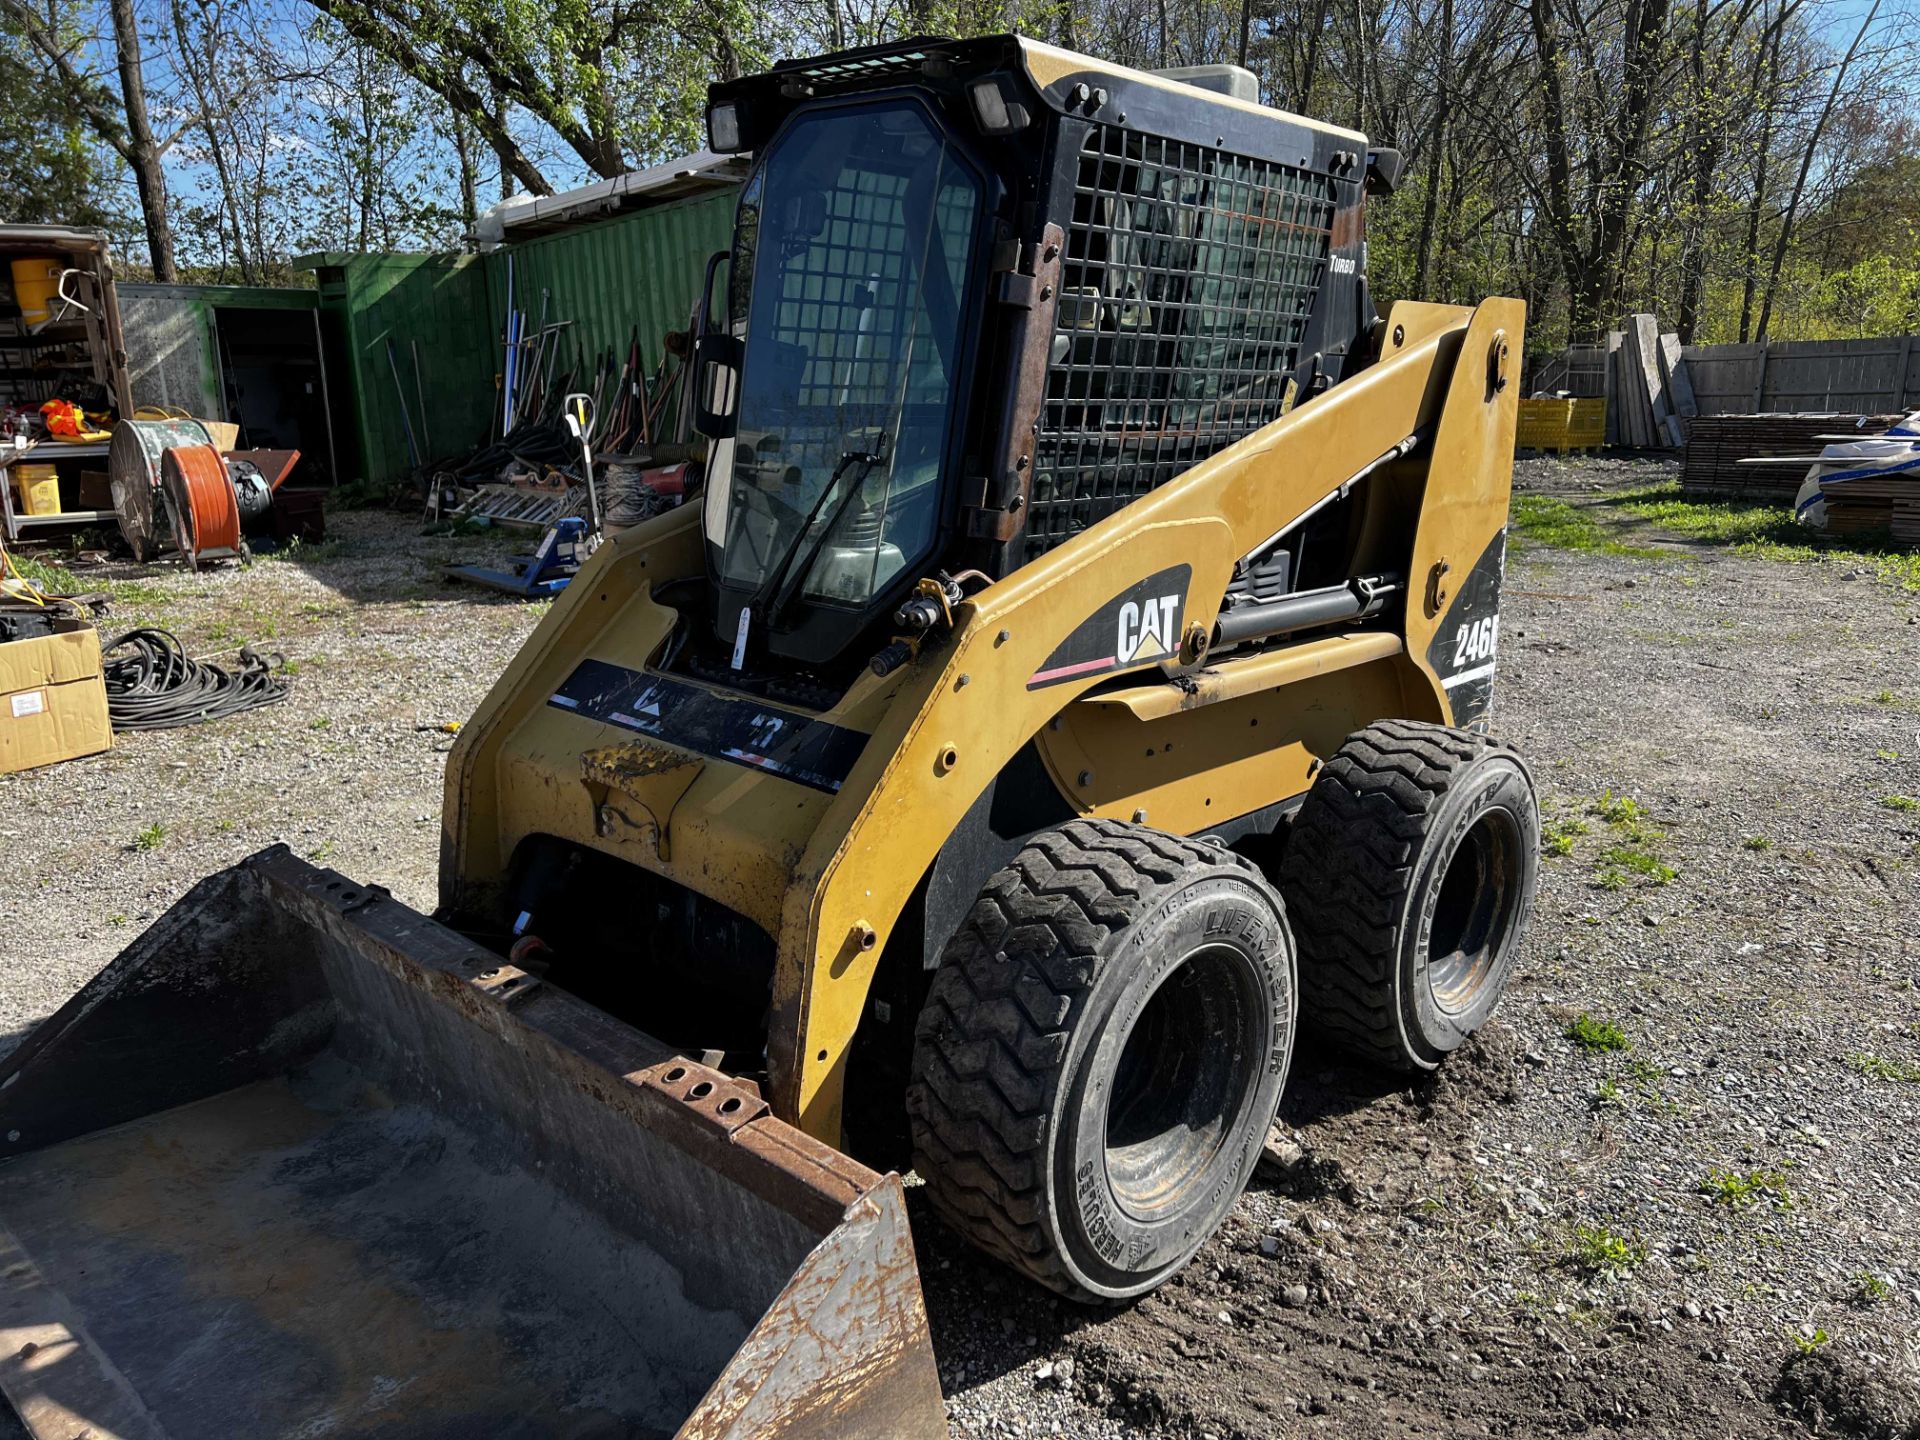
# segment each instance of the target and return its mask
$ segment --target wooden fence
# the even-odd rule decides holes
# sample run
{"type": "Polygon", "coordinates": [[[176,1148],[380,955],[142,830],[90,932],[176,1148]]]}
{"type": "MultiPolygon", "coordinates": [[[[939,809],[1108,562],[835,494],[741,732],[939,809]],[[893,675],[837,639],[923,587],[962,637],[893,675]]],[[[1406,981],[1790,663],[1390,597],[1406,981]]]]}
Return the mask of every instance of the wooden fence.
{"type": "Polygon", "coordinates": [[[1920,347],[1913,336],[1857,340],[1778,342],[1765,345],[1731,345],[1687,347],[1684,351],[1701,414],[1805,412],[1905,412],[1920,405],[1920,347]]]}
{"type": "MultiPolygon", "coordinates": [[[[1700,415],[1809,412],[1904,413],[1920,407],[1920,336],[1899,336],[1874,339],[1774,342],[1767,344],[1688,346],[1682,352],[1700,415]]],[[[1529,391],[1559,391],[1582,397],[1605,395],[1608,352],[1603,346],[1574,346],[1538,362],[1529,391]]]]}

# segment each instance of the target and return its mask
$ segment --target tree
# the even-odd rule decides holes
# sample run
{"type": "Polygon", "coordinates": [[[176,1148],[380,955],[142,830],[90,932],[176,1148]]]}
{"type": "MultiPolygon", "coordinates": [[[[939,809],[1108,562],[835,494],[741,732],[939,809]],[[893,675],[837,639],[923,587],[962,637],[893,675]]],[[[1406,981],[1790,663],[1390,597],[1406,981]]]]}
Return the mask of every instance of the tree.
{"type": "Polygon", "coordinates": [[[544,124],[593,175],[610,178],[626,171],[637,143],[658,130],[660,84],[680,105],[678,130],[685,132],[699,113],[684,109],[685,92],[764,58],[755,42],[765,18],[744,0],[561,0],[557,8],[546,0],[309,0],[359,44],[390,62],[436,95],[494,148],[506,170],[534,194],[552,193],[552,183],[509,133],[507,109],[515,106],[544,124]],[[658,63],[664,55],[680,62],[669,72],[658,63]]]}
{"type": "MultiPolygon", "coordinates": [[[[41,55],[11,15],[0,15],[0,222],[105,225],[113,218],[103,202],[105,178],[92,127],[63,84],[51,77],[41,55]]],[[[56,13],[47,23],[57,32],[66,26],[56,13]]]]}
{"type": "Polygon", "coordinates": [[[140,201],[151,266],[156,279],[167,283],[177,279],[167,207],[167,190],[161,162],[165,147],[155,139],[148,117],[141,46],[131,0],[108,0],[120,90],[117,106],[114,95],[75,58],[82,53],[84,39],[60,25],[59,11],[38,9],[24,0],[0,0],[0,14],[37,50],[72,107],[83,115],[100,139],[113,148],[133,172],[140,201]]]}
{"type": "Polygon", "coordinates": [[[1873,0],[1852,43],[1835,70],[1831,88],[1807,139],[1794,185],[1777,233],[1767,285],[1758,321],[1757,334],[1761,344],[1767,339],[1775,291],[1792,236],[1793,226],[1823,134],[1841,94],[1847,76],[1878,15],[1881,0],[1873,0]]]}

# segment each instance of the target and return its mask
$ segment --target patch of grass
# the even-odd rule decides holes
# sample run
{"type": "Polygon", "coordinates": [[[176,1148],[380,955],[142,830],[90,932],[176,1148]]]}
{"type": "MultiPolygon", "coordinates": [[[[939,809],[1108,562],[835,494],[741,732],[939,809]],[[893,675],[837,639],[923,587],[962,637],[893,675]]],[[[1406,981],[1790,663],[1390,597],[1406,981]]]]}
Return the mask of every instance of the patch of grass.
{"type": "Polygon", "coordinates": [[[233,832],[237,826],[231,818],[224,818],[216,823],[215,828],[216,832],[224,834],[233,832]]]}
{"type": "Polygon", "coordinates": [[[1558,497],[1532,494],[1514,496],[1511,513],[1511,530],[1525,542],[1546,545],[1565,550],[1656,559],[1663,552],[1610,538],[1607,525],[1586,510],[1558,497]]]}
{"type": "Polygon", "coordinates": [[[7,563],[12,574],[51,594],[72,593],[73,578],[64,567],[49,563],[32,555],[8,552],[7,563]]]}
{"type": "Polygon", "coordinates": [[[1616,1233],[1603,1225],[1592,1226],[1578,1225],[1573,1232],[1572,1241],[1566,1256],[1568,1262],[1587,1275],[1619,1279],[1644,1261],[1647,1253],[1644,1245],[1633,1239],[1616,1233]]]}
{"type": "Polygon", "coordinates": [[[315,543],[307,543],[296,538],[290,540],[276,550],[260,554],[256,558],[262,561],[291,562],[304,564],[322,562],[338,558],[347,553],[349,546],[342,540],[331,540],[315,543]]]}
{"type": "Polygon", "coordinates": [[[1614,846],[1602,852],[1598,862],[1601,866],[1601,883],[1608,888],[1619,888],[1629,873],[1648,880],[1655,885],[1664,885],[1677,878],[1679,871],[1646,851],[1629,846],[1614,846]],[[1618,883],[1610,883],[1610,876],[1619,876],[1618,883]]]}
{"type": "Polygon", "coordinates": [[[1753,852],[1764,852],[1772,849],[1772,842],[1769,838],[1759,835],[1752,835],[1743,838],[1742,843],[1743,848],[1753,852]]]}
{"type": "Polygon", "coordinates": [[[1615,796],[1609,788],[1587,806],[1588,812],[1632,840],[1643,841],[1658,833],[1658,829],[1646,808],[1630,796],[1615,796]]]}
{"type": "Polygon", "coordinates": [[[1846,1056],[1846,1063],[1850,1069],[1867,1078],[1893,1082],[1920,1084],[1920,1064],[1898,1059],[1890,1059],[1867,1052],[1857,1052],[1846,1056]]]}
{"type": "Polygon", "coordinates": [[[1584,1012],[1566,1027],[1565,1036],[1578,1047],[1590,1053],[1602,1053],[1631,1050],[1632,1043],[1621,1028],[1612,1021],[1598,1019],[1584,1012]]]}
{"type": "Polygon", "coordinates": [[[159,608],[175,598],[168,590],[157,584],[139,581],[116,581],[107,583],[104,587],[116,604],[131,607],[159,608]]]}
{"type": "Polygon", "coordinates": [[[1880,1276],[1863,1270],[1852,1277],[1850,1294],[1854,1303],[1863,1306],[1878,1304],[1891,1297],[1894,1292],[1892,1285],[1880,1276]]]}
{"type": "Polygon", "coordinates": [[[1884,748],[1875,751],[1875,758],[1884,762],[1891,763],[1897,762],[1900,758],[1899,752],[1890,748],[1884,748]]]}
{"type": "Polygon", "coordinates": [[[1884,705],[1891,705],[1896,703],[1898,698],[1893,690],[1889,688],[1883,688],[1873,697],[1876,703],[1884,705]]]}
{"type": "Polygon", "coordinates": [[[1800,1353],[1808,1354],[1830,1343],[1831,1337],[1824,1328],[1816,1328],[1810,1337],[1796,1333],[1790,1333],[1789,1338],[1800,1353]]]}
{"type": "Polygon", "coordinates": [[[1584,820],[1574,817],[1548,821],[1542,827],[1542,842],[1546,853],[1553,856],[1566,856],[1573,852],[1575,839],[1589,833],[1589,827],[1584,820]]]}
{"type": "Polygon", "coordinates": [[[331,839],[323,842],[310,852],[307,858],[315,864],[324,864],[334,854],[335,846],[331,839]]]}
{"type": "Polygon", "coordinates": [[[1784,562],[1808,563],[1826,560],[1851,564],[1905,590],[1920,592],[1920,554],[1893,546],[1853,548],[1803,528],[1784,507],[1727,502],[1686,501],[1677,481],[1613,493],[1604,504],[1696,543],[1724,546],[1740,554],[1784,562]]]}
{"type": "Polygon", "coordinates": [[[1880,798],[1879,803],[1883,808],[1902,813],[1910,813],[1920,809],[1920,800],[1901,794],[1890,794],[1880,798]]]}
{"type": "Polygon", "coordinates": [[[123,913],[116,913],[108,917],[108,923],[116,927],[123,926],[127,923],[127,916],[123,913]]]}
{"type": "Polygon", "coordinates": [[[329,728],[331,723],[330,717],[324,716],[319,716],[309,723],[309,729],[315,731],[320,731],[329,728]]]}
{"type": "Polygon", "coordinates": [[[1750,1209],[1764,1200],[1770,1200],[1775,1209],[1791,1209],[1794,1203],[1783,1170],[1754,1170],[1739,1172],[1715,1168],[1699,1185],[1699,1191],[1717,1203],[1731,1209],[1750,1209]]]}
{"type": "Polygon", "coordinates": [[[1606,890],[1623,889],[1636,877],[1661,886],[1677,878],[1678,870],[1659,859],[1658,848],[1664,834],[1645,807],[1631,796],[1617,796],[1609,789],[1587,804],[1587,813],[1600,819],[1612,832],[1618,843],[1608,847],[1597,858],[1597,883],[1606,890]]]}
{"type": "Polygon", "coordinates": [[[1593,1109],[1613,1109],[1624,1108],[1627,1098],[1625,1093],[1611,1076],[1603,1078],[1594,1088],[1590,1096],[1593,1109]]]}
{"type": "Polygon", "coordinates": [[[160,848],[168,833],[167,827],[159,822],[154,822],[141,829],[134,837],[133,846],[137,851],[148,852],[160,848]]]}

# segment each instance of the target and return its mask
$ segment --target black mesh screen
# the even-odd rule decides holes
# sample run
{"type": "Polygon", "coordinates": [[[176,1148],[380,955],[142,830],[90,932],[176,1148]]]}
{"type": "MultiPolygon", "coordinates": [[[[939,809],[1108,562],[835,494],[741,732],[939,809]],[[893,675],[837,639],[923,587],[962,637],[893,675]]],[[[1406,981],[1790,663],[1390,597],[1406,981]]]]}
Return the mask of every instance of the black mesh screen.
{"type": "Polygon", "coordinates": [[[1037,434],[1024,555],[1030,560],[1280,415],[1287,382],[1326,269],[1335,203],[1333,181],[1327,176],[1167,139],[1101,126],[1091,134],[1079,162],[1045,397],[1037,434]]]}

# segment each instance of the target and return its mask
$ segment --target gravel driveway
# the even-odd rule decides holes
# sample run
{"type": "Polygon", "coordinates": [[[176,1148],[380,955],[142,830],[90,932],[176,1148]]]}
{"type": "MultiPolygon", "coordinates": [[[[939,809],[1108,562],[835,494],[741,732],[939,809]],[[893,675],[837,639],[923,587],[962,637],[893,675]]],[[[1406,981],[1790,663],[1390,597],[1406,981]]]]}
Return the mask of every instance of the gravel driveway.
{"type": "Polygon", "coordinates": [[[113,588],[117,598],[101,625],[103,643],[133,624],[158,624],[177,632],[192,655],[205,658],[246,645],[284,655],[293,674],[290,698],[280,705],[210,725],[122,736],[107,754],[0,779],[0,925],[9,970],[0,994],[0,1035],[14,1035],[57,1006],[196,879],[277,841],[351,875],[377,878],[408,904],[431,909],[435,895],[445,724],[463,721],[546,608],[441,580],[446,562],[488,561],[509,547],[483,537],[426,539],[403,518],[374,512],[329,514],[329,541],[254,563],[190,573],[161,565],[143,573],[129,565],[77,568],[74,588],[113,588]]]}
{"type": "MultiPolygon", "coordinates": [[[[1104,1315],[1057,1303],[977,1260],[922,1213],[915,1232],[955,1436],[1628,1435],[1743,1437],[1837,1433],[1920,1440],[1920,1168],[1920,627],[1920,597],[1841,557],[1795,564],[1672,539],[1610,503],[1618,490],[1672,473],[1653,464],[1523,462],[1521,488],[1559,496],[1601,527],[1605,543],[1571,550],[1522,541],[1509,567],[1496,726],[1532,763],[1552,846],[1525,955],[1497,1021],[1429,1082],[1385,1083],[1302,1040],[1270,1164],[1197,1262],[1153,1298],[1104,1315]]],[[[445,722],[462,720],[537,616],[531,607],[441,585],[439,563],[473,541],[420,540],[396,517],[345,514],[328,547],[240,572],[140,580],[118,615],[163,617],[200,653],[257,638],[299,664],[289,704],[211,727],[127,738],[110,755],[0,780],[0,927],[7,964],[0,1029],[16,1033],[52,1008],[195,878],[276,840],[431,906],[445,722]]]]}

